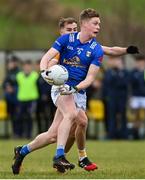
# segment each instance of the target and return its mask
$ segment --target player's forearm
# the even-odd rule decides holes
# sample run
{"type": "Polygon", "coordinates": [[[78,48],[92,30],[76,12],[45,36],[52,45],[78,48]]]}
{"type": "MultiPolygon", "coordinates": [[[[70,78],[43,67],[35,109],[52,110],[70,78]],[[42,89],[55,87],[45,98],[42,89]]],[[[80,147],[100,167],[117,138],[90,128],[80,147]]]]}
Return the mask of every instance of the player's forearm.
{"type": "Polygon", "coordinates": [[[102,48],[104,52],[105,55],[115,56],[119,56],[127,54],[134,54],[139,53],[139,50],[137,46],[131,46],[133,45],[126,47],[119,47],[115,46],[117,47],[112,47],[102,46],[102,48]]]}
{"type": "Polygon", "coordinates": [[[46,56],[44,55],[40,62],[40,69],[41,71],[47,69],[48,65],[48,60],[46,56]]]}
{"type": "Polygon", "coordinates": [[[85,79],[79,83],[76,87],[77,90],[79,91],[79,90],[88,88],[93,82],[95,79],[98,72],[100,68],[100,67],[93,64],[91,64],[89,68],[88,73],[85,79]]]}
{"type": "Polygon", "coordinates": [[[48,63],[48,68],[54,65],[58,64],[58,59],[51,59],[48,63]]]}
{"type": "Polygon", "coordinates": [[[55,57],[58,53],[58,51],[56,49],[52,48],[51,49],[47,51],[47,52],[42,58],[40,64],[40,70],[44,70],[48,68],[49,62],[49,61],[55,57]]]}
{"type": "Polygon", "coordinates": [[[114,47],[110,47],[102,46],[103,50],[105,55],[115,56],[119,56],[127,54],[127,48],[125,47],[116,47],[118,46],[114,47]]]}
{"type": "Polygon", "coordinates": [[[78,91],[84,89],[88,88],[93,82],[95,79],[93,76],[89,76],[87,77],[86,78],[86,79],[80,82],[76,87],[78,91]]]}

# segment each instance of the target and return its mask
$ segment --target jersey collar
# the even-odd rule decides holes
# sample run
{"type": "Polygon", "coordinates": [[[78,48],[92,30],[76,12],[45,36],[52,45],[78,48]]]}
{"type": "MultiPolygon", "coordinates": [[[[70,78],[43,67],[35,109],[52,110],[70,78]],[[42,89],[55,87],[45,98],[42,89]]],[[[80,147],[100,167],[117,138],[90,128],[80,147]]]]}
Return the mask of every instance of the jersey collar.
{"type": "MultiPolygon", "coordinates": [[[[80,39],[80,32],[78,32],[77,37],[77,41],[78,39],[81,43],[80,39]]],[[[92,39],[91,39],[85,43],[83,43],[81,44],[91,43],[92,41],[92,39]]]]}

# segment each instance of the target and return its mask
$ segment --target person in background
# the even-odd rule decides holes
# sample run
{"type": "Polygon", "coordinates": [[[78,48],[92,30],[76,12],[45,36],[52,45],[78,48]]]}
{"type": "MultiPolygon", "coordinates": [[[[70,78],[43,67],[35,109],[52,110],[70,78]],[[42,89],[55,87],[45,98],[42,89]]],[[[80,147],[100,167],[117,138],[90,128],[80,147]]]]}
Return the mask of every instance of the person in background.
{"type": "Polygon", "coordinates": [[[144,137],[145,133],[145,128],[144,126],[145,116],[143,120],[142,121],[141,114],[141,109],[145,114],[145,80],[144,76],[145,68],[145,56],[143,55],[139,55],[135,57],[135,66],[131,72],[130,75],[131,94],[130,102],[130,106],[132,110],[132,112],[135,118],[134,117],[133,130],[132,128],[133,138],[135,139],[139,139],[144,137]]]}
{"type": "Polygon", "coordinates": [[[113,58],[108,57],[107,61],[106,62],[106,67],[103,67],[103,72],[102,87],[102,99],[104,106],[104,123],[106,135],[106,139],[108,136],[108,119],[107,104],[107,100],[106,89],[108,88],[105,88],[104,83],[104,76],[106,72],[106,71],[110,70],[114,67],[114,63],[113,58]]]}
{"type": "Polygon", "coordinates": [[[111,66],[104,74],[103,87],[102,92],[103,90],[103,99],[105,99],[106,105],[107,120],[106,120],[108,135],[107,133],[107,138],[110,139],[127,139],[128,137],[127,122],[126,111],[128,95],[129,79],[129,72],[125,69],[124,62],[121,57],[110,57],[112,58],[107,61],[112,61],[111,66]]]}
{"type": "Polygon", "coordinates": [[[16,115],[17,117],[17,131],[19,131],[19,136],[21,137],[30,139],[32,136],[33,125],[32,122],[32,117],[36,111],[36,103],[39,97],[38,89],[37,84],[38,76],[39,76],[37,72],[32,70],[32,62],[29,60],[25,60],[27,61],[24,61],[22,66],[23,70],[18,73],[16,77],[18,89],[17,98],[19,102],[18,111],[16,115]]]}
{"type": "Polygon", "coordinates": [[[12,126],[12,130],[13,138],[18,138],[19,136],[19,134],[17,130],[17,120],[16,115],[18,107],[17,93],[17,89],[16,76],[19,71],[19,62],[20,60],[14,55],[10,57],[7,62],[6,72],[6,76],[3,82],[3,86],[5,101],[6,99],[7,108],[7,112],[11,121],[12,126]]]}

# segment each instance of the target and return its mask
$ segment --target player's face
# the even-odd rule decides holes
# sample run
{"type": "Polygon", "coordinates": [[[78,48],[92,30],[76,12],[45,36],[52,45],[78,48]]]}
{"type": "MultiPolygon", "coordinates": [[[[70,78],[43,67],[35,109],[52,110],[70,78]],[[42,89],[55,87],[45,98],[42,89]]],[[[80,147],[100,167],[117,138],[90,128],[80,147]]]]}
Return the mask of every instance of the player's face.
{"type": "Polygon", "coordinates": [[[96,36],[100,29],[100,18],[98,17],[94,17],[84,22],[84,27],[86,31],[88,34],[89,37],[90,35],[90,38],[96,37],[96,36]]]}
{"type": "Polygon", "coordinates": [[[16,67],[14,62],[11,61],[7,63],[9,64],[7,65],[9,70],[14,69],[16,67]]]}
{"type": "Polygon", "coordinates": [[[32,70],[32,66],[30,64],[27,64],[23,65],[23,70],[25,74],[29,74],[32,70]]]}
{"type": "Polygon", "coordinates": [[[64,28],[61,29],[60,32],[61,35],[66,34],[77,32],[77,24],[75,22],[71,24],[65,24],[64,28]]]}

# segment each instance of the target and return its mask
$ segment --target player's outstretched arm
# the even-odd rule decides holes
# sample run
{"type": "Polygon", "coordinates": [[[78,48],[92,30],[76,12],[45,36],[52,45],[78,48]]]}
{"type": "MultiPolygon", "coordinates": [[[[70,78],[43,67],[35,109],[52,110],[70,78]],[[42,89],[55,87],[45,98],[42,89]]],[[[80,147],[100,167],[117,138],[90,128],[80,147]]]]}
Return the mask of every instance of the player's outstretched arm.
{"type": "Polygon", "coordinates": [[[116,47],[118,46],[112,47],[102,46],[102,48],[104,52],[105,55],[114,56],[119,56],[127,54],[134,54],[139,53],[138,47],[134,46],[122,47],[116,47]]]}

